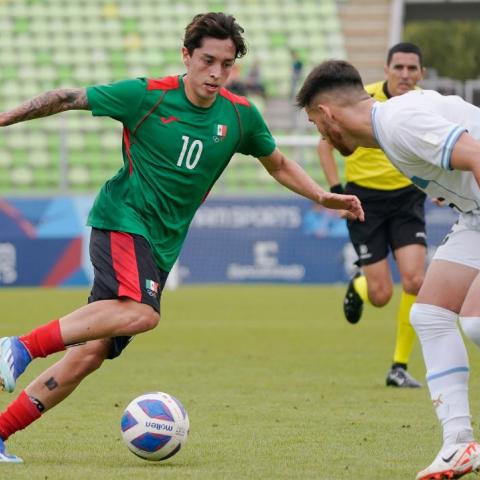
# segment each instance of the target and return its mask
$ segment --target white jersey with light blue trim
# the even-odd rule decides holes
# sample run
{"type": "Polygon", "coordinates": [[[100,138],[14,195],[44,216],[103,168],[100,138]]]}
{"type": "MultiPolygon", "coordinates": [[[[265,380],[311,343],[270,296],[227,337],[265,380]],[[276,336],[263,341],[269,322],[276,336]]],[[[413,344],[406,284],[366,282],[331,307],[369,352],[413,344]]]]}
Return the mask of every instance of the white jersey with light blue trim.
{"type": "Polygon", "coordinates": [[[448,204],[461,212],[480,214],[480,188],[471,172],[453,170],[450,164],[452,151],[459,137],[466,131],[480,141],[480,109],[470,104],[457,96],[444,96],[435,91],[425,90],[415,90],[400,96],[393,97],[387,101],[374,104],[372,111],[372,124],[375,137],[382,149],[393,164],[415,184],[433,198],[444,198],[448,204]]]}

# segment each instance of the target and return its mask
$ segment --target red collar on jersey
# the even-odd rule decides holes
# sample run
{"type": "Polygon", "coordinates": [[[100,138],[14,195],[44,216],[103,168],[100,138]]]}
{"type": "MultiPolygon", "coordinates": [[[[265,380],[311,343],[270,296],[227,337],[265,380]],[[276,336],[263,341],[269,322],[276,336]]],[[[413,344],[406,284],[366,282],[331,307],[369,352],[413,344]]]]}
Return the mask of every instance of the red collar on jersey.
{"type": "Polygon", "coordinates": [[[179,80],[178,76],[169,76],[159,79],[147,79],[147,90],[170,90],[179,88],[179,80]]]}
{"type": "Polygon", "coordinates": [[[247,98],[233,93],[225,88],[221,88],[219,94],[220,92],[220,95],[234,103],[250,107],[250,104],[247,98]]]}
{"type": "MultiPolygon", "coordinates": [[[[169,76],[159,79],[147,79],[147,90],[170,90],[179,88],[179,80],[178,76],[169,76]]],[[[225,98],[233,103],[242,105],[250,107],[250,103],[247,98],[233,93],[225,88],[220,88],[219,94],[225,98]]]]}

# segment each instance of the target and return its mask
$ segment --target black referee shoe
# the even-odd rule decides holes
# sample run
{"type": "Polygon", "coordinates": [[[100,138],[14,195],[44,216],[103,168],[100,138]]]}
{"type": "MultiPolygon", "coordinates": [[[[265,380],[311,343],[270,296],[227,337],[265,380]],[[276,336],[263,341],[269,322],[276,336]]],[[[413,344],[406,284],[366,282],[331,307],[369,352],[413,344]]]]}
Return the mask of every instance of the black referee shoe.
{"type": "Polygon", "coordinates": [[[392,367],[388,373],[386,379],[386,385],[399,388],[421,388],[423,385],[414,378],[403,368],[398,366],[396,367],[392,367]]]}
{"type": "Polygon", "coordinates": [[[360,319],[363,311],[363,306],[364,302],[356,291],[354,287],[354,279],[359,277],[361,274],[358,270],[350,280],[344,299],[343,308],[345,316],[348,322],[353,324],[357,323],[360,319]]]}

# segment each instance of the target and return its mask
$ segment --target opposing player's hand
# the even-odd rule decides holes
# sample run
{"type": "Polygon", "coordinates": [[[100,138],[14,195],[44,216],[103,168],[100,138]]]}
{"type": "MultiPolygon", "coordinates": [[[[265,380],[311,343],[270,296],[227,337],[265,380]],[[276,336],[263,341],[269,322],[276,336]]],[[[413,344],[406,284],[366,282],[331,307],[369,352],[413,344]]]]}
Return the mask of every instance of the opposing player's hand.
{"type": "Polygon", "coordinates": [[[364,221],[364,212],[359,199],[353,195],[347,195],[325,192],[320,202],[320,204],[327,208],[339,210],[343,210],[341,216],[350,220],[355,220],[364,221]]]}

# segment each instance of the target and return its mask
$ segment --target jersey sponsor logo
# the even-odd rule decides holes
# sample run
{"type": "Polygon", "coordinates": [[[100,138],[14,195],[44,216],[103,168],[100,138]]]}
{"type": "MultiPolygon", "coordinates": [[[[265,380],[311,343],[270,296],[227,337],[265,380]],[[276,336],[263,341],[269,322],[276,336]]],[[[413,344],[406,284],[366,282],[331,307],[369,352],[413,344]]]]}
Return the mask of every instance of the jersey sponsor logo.
{"type": "Polygon", "coordinates": [[[177,121],[179,121],[179,119],[173,116],[168,117],[161,117],[161,122],[164,124],[168,124],[177,121]]]}

